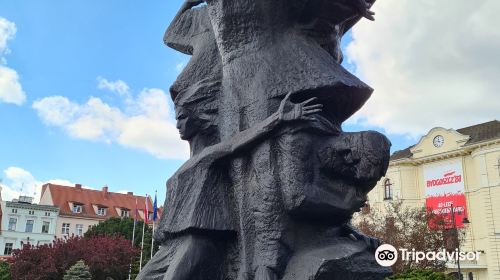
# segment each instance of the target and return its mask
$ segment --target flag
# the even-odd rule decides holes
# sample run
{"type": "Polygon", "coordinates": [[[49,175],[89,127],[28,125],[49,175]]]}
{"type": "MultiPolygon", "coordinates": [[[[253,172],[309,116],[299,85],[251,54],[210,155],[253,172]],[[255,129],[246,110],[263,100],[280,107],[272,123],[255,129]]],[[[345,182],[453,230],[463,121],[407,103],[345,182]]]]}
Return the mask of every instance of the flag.
{"type": "Polygon", "coordinates": [[[154,208],[153,215],[153,222],[156,222],[157,216],[157,210],[158,212],[157,205],[157,194],[155,190],[155,196],[153,208],[154,208]]]}
{"type": "Polygon", "coordinates": [[[149,214],[149,210],[148,203],[149,197],[147,194],[145,200],[144,217],[144,223],[147,224],[148,222],[149,216],[148,218],[149,214]]]}

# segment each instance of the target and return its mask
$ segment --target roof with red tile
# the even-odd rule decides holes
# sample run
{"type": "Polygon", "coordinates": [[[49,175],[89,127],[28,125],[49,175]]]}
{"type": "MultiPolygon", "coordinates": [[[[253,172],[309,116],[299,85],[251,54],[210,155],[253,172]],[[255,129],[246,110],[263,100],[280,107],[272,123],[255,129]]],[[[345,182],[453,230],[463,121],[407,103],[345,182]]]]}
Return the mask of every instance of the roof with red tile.
{"type": "MultiPolygon", "coordinates": [[[[134,195],[131,193],[126,194],[110,192],[104,186],[102,190],[96,190],[83,188],[78,184],[72,187],[59,185],[49,183],[42,186],[42,199],[46,191],[49,190],[52,198],[52,204],[60,208],[60,215],[96,219],[105,219],[111,217],[119,217],[119,214],[115,208],[118,208],[130,210],[130,216],[133,217],[136,206],[136,200],[138,210],[144,210],[146,197],[134,195]],[[81,204],[83,209],[81,213],[74,213],[70,207],[70,202],[81,204]],[[96,213],[93,206],[99,206],[107,208],[105,216],[101,216],[96,213]]],[[[147,200],[149,213],[153,213],[153,205],[150,196],[147,200]]],[[[138,219],[143,220],[139,214],[138,219]]]]}

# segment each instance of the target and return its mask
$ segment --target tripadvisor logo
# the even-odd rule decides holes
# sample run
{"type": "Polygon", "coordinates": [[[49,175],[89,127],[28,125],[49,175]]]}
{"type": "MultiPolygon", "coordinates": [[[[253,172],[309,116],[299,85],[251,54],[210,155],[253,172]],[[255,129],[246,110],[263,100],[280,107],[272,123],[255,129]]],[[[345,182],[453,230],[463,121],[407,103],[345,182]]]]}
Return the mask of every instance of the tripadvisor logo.
{"type": "Polygon", "coordinates": [[[404,261],[409,261],[413,262],[418,263],[424,260],[433,261],[437,260],[440,261],[454,261],[458,260],[463,261],[478,261],[480,256],[481,252],[477,251],[473,252],[464,252],[456,250],[450,252],[443,249],[439,251],[417,251],[414,249],[410,250],[402,248],[398,250],[393,246],[389,244],[384,244],[379,246],[375,252],[375,258],[378,264],[385,267],[391,266],[395,264],[399,258],[404,261]]]}
{"type": "Polygon", "coordinates": [[[385,267],[391,266],[395,264],[398,258],[398,253],[395,247],[389,244],[384,244],[379,246],[375,252],[375,258],[378,264],[385,267]]]}

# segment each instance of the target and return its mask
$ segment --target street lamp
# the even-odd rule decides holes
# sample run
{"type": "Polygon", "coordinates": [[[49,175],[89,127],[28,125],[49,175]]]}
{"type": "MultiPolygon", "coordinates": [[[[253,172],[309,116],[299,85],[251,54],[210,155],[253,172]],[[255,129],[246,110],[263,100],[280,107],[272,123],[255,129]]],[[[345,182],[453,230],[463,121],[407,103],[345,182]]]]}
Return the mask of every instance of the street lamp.
{"type": "MultiPolygon", "coordinates": [[[[457,226],[456,224],[454,208],[453,203],[451,205],[452,222],[453,224],[453,229],[456,235],[456,239],[458,252],[459,255],[460,253],[460,243],[457,226]]],[[[462,280],[462,277],[460,265],[460,257],[458,254],[457,259],[458,277],[458,279],[462,280]]],[[[469,224],[470,222],[467,217],[464,217],[462,220],[462,224],[469,224]]],[[[459,214],[461,213],[460,211],[459,214]]]]}

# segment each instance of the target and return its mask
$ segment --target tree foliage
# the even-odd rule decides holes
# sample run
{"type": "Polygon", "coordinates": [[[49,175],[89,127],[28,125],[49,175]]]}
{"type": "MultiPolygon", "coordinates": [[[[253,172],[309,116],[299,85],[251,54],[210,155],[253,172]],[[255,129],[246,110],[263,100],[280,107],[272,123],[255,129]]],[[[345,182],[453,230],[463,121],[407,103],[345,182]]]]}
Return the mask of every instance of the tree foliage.
{"type": "MultiPolygon", "coordinates": [[[[132,240],[134,228],[134,220],[131,218],[124,218],[112,217],[98,224],[93,226],[85,233],[85,237],[91,237],[104,235],[105,236],[113,236],[118,235],[123,237],[129,240],[132,240]]],[[[144,255],[150,255],[151,244],[152,234],[153,236],[152,228],[146,225],[144,235],[144,255]]],[[[143,222],[138,220],[135,228],[134,241],[134,247],[141,248],[143,222]]],[[[157,250],[159,245],[155,245],[155,253],[157,250]]]]}
{"type": "Polygon", "coordinates": [[[11,279],[10,264],[4,261],[0,261],[0,280],[9,280],[11,279]]]}
{"type": "Polygon", "coordinates": [[[67,270],[65,276],[64,274],[63,280],[91,280],[92,278],[90,271],[90,268],[86,265],[85,264],[83,260],[81,260],[67,270]]]}
{"type": "Polygon", "coordinates": [[[388,280],[454,280],[456,279],[451,276],[447,275],[442,272],[437,272],[429,270],[411,270],[407,272],[395,275],[388,278],[388,280]]]}
{"type": "MultiPolygon", "coordinates": [[[[428,252],[432,251],[437,252],[444,249],[452,251],[456,248],[456,242],[450,242],[456,239],[456,232],[449,229],[449,224],[447,227],[443,217],[434,214],[429,210],[424,208],[404,207],[401,202],[388,203],[384,211],[379,211],[372,209],[369,211],[364,211],[354,219],[356,227],[366,234],[379,238],[381,242],[393,245],[397,249],[402,248],[419,251],[428,252]],[[429,228],[429,224],[434,225],[429,228]]],[[[437,271],[444,271],[446,262],[438,260],[424,260],[418,263],[411,261],[403,261],[399,257],[398,260],[392,268],[395,274],[415,270],[422,271],[426,270],[437,271]]],[[[428,279],[426,278],[417,278],[420,279],[428,279]]]]}
{"type": "Polygon", "coordinates": [[[104,236],[97,236],[88,238],[74,237],[66,239],[57,239],[52,244],[36,246],[26,245],[21,249],[13,250],[13,263],[11,267],[12,279],[49,280],[58,280],[62,279],[65,272],[79,260],[83,260],[89,267],[92,275],[92,279],[99,280],[103,280],[109,277],[116,279],[125,279],[128,275],[131,258],[136,257],[138,253],[137,249],[132,247],[129,240],[119,236],[108,237],[104,236]]]}
{"type": "MultiPolygon", "coordinates": [[[[129,240],[132,240],[134,225],[134,220],[131,218],[124,218],[112,217],[98,224],[93,226],[85,233],[85,237],[104,236],[121,236],[129,240]]],[[[144,235],[143,266],[151,259],[151,242],[153,233],[152,228],[146,225],[144,235]]],[[[134,242],[134,246],[140,250],[141,249],[143,221],[137,221],[135,229],[134,242]]],[[[136,275],[139,270],[139,265],[140,257],[136,258],[132,267],[132,275],[136,275]]],[[[154,244],[154,252],[158,251],[158,244],[154,244]]]]}

